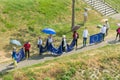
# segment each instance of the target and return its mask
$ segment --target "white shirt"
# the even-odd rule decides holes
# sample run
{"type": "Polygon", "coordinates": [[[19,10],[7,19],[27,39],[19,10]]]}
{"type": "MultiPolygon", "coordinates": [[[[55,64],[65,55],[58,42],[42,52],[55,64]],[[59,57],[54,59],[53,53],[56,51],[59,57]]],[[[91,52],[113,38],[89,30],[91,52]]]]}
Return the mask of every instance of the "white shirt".
{"type": "Polygon", "coordinates": [[[86,28],[83,32],[83,37],[87,38],[87,37],[89,34],[87,29],[86,28]]]}
{"type": "Polygon", "coordinates": [[[53,42],[52,38],[48,38],[48,43],[52,43],[53,42]]]}
{"type": "Polygon", "coordinates": [[[100,32],[105,34],[106,32],[106,27],[102,27],[100,32]]]}
{"type": "Polygon", "coordinates": [[[110,27],[109,22],[108,21],[105,25],[108,30],[110,27]]]}
{"type": "Polygon", "coordinates": [[[84,12],[84,16],[86,16],[87,18],[88,14],[87,12],[86,12],[84,12]]]}
{"type": "Polygon", "coordinates": [[[63,37],[64,45],[62,46],[66,47],[67,45],[65,37],[64,39],[63,37]]]}
{"type": "Polygon", "coordinates": [[[41,45],[42,45],[42,39],[38,39],[38,43],[36,44],[41,45]]]}

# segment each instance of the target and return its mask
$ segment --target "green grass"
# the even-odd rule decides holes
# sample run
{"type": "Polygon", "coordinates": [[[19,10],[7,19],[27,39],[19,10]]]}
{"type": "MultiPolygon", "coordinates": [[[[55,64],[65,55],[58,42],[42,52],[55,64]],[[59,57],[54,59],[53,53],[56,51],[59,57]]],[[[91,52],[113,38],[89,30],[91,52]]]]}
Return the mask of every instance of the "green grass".
{"type": "Polygon", "coordinates": [[[119,6],[120,1],[118,0],[104,0],[109,4],[119,12],[120,12],[120,4],[119,6]]]}
{"type": "MultiPolygon", "coordinates": [[[[57,46],[60,44],[62,35],[64,34],[67,36],[67,40],[68,44],[71,41],[72,37],[72,32],[70,32],[71,26],[71,0],[0,0],[0,13],[1,11],[0,18],[0,23],[1,27],[0,28],[0,42],[1,40],[0,50],[5,51],[8,55],[8,52],[12,50],[13,45],[9,44],[9,40],[12,39],[10,38],[19,40],[23,45],[28,40],[31,42],[32,46],[31,55],[38,54],[36,46],[36,44],[38,36],[42,36],[43,41],[45,42],[45,38],[48,36],[40,31],[44,28],[47,27],[54,28],[57,33],[57,34],[53,36],[55,40],[59,40],[53,43],[57,46]],[[5,38],[7,40],[2,40],[5,38]]],[[[102,48],[93,51],[93,50],[85,52],[78,54],[62,57],[62,59],[58,58],[57,58],[53,60],[47,61],[44,63],[37,64],[30,67],[27,67],[22,69],[16,70],[11,73],[9,73],[5,75],[0,75],[5,80],[18,80],[22,78],[24,79],[22,80],[41,80],[39,79],[48,80],[52,80],[56,79],[58,80],[60,79],[65,80],[74,79],[78,80],[91,78],[90,77],[90,73],[95,71],[93,68],[95,62],[95,68],[97,68],[101,69],[101,63],[103,68],[107,68],[108,70],[112,69],[107,67],[105,61],[106,63],[109,58],[108,52],[109,53],[113,54],[115,51],[114,47],[116,47],[117,49],[120,45],[116,46],[109,46],[102,48]],[[80,77],[78,76],[79,72],[81,74],[82,73],[81,69],[85,70],[81,76],[80,77]],[[88,54],[94,54],[97,56],[91,56],[88,54]],[[91,63],[89,65],[88,63],[91,59],[91,63]],[[108,59],[106,59],[106,54],[107,56],[108,59]],[[97,65],[97,60],[99,65],[97,65]],[[97,58],[98,60],[95,59],[97,58]]],[[[100,22],[103,18],[100,14],[93,10],[89,10],[89,17],[87,23],[84,25],[88,28],[90,35],[100,32],[98,31],[100,30],[96,28],[96,25],[101,24],[105,24],[100,22]]],[[[75,13],[76,17],[75,18],[75,24],[81,24],[83,20],[83,12],[85,7],[92,8],[80,0],[76,0],[76,3],[75,8],[76,6],[75,13]]],[[[116,27],[116,23],[120,21],[109,18],[109,21],[111,26],[110,31],[113,31],[110,33],[115,33],[116,27]]],[[[78,31],[78,32],[80,36],[79,41],[79,46],[82,42],[82,32],[84,28],[85,27],[81,27],[78,31]]],[[[111,78],[111,74],[106,75],[108,74],[104,73],[106,74],[101,74],[103,75],[98,77],[101,79],[103,77],[107,78],[111,78]]],[[[119,61],[119,57],[115,57],[119,55],[114,56],[110,56],[113,58],[118,61],[119,61]]],[[[115,74],[118,74],[117,69],[113,68],[116,72],[115,74]]],[[[116,53],[119,52],[119,50],[116,50],[116,53]]],[[[111,34],[109,34],[113,36],[115,35],[111,34]]],[[[108,36],[109,38],[112,36],[108,36]]],[[[111,57],[110,59],[110,63],[111,61],[111,57]]],[[[109,17],[104,17],[106,18],[108,18],[109,17]]],[[[114,66],[113,63],[112,66],[114,66]]],[[[116,67],[118,67],[117,64],[116,67]]],[[[19,48],[21,47],[16,47],[19,48]]]]}
{"type": "Polygon", "coordinates": [[[37,64],[29,67],[27,67],[20,69],[15,70],[6,74],[1,75],[1,77],[5,80],[9,79],[10,80],[14,80],[22,78],[28,80],[69,80],[74,79],[78,80],[85,79],[83,80],[87,79],[91,80],[96,79],[100,80],[102,79],[107,80],[111,80],[120,79],[119,73],[120,71],[120,63],[119,65],[120,59],[120,55],[119,50],[120,52],[120,46],[118,45],[109,45],[104,47],[92,50],[87,51],[77,54],[73,54],[66,56],[61,57],[53,59],[53,60],[46,61],[42,63],[37,64]],[[86,55],[86,59],[85,57],[86,55]],[[92,55],[93,54],[95,55],[92,55]]]}

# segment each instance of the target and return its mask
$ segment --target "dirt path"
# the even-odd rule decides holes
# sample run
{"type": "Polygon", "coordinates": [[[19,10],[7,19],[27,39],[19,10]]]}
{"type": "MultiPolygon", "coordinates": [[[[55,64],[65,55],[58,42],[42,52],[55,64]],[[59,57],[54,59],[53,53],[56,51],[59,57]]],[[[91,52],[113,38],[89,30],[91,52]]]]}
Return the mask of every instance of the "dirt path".
{"type": "MultiPolygon", "coordinates": [[[[51,60],[55,58],[58,58],[53,56],[54,55],[48,54],[44,54],[46,55],[38,56],[34,56],[27,60],[24,60],[19,63],[18,64],[17,69],[20,68],[26,67],[29,66],[40,63],[41,62],[43,62],[47,60],[51,60]]],[[[98,44],[91,45],[87,45],[89,46],[82,48],[83,47],[79,46],[78,50],[74,50],[68,53],[64,53],[63,55],[57,57],[60,57],[70,55],[76,53],[78,53],[86,51],[93,49],[95,49],[105,46],[109,44],[119,44],[119,42],[114,41],[114,40],[112,37],[111,39],[107,39],[107,40],[98,44]]],[[[0,65],[0,73],[3,73],[10,70],[14,70],[14,68],[12,64],[12,62],[8,63],[5,63],[0,65]]],[[[90,54],[93,55],[95,54],[90,54]]]]}

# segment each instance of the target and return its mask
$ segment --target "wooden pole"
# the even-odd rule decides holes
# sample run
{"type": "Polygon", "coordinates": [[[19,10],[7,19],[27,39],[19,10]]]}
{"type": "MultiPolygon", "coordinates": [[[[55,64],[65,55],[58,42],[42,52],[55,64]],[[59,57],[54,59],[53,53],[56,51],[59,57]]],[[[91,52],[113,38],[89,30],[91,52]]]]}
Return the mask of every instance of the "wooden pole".
{"type": "Polygon", "coordinates": [[[72,21],[71,30],[74,26],[75,18],[75,0],[72,0],[72,21]]]}

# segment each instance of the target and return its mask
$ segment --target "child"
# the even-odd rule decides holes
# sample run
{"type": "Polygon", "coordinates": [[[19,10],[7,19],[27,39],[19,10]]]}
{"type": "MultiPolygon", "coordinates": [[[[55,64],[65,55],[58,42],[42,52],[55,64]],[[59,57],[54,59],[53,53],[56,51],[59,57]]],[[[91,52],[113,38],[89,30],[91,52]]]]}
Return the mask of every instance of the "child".
{"type": "Polygon", "coordinates": [[[17,56],[16,51],[16,47],[13,47],[12,56],[13,61],[14,65],[14,67],[17,67],[17,56]]]}

